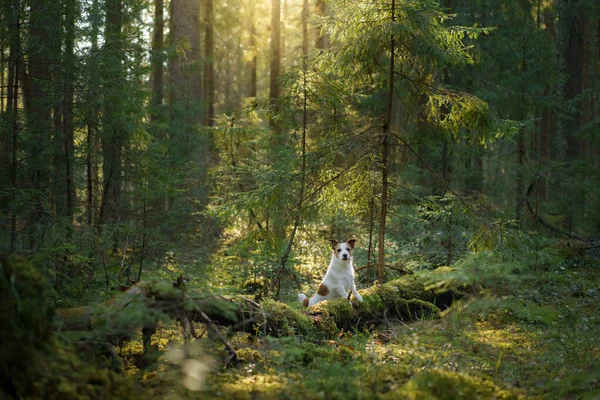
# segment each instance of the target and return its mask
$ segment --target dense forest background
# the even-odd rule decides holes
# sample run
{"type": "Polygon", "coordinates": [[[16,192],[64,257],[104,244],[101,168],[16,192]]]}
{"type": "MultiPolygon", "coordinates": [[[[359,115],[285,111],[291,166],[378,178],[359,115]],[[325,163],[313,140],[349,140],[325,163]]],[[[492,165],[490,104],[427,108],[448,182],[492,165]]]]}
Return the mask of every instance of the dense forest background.
{"type": "Polygon", "coordinates": [[[598,260],[600,231],[600,2],[593,0],[269,0],[0,0],[0,221],[0,254],[19,255],[29,260],[48,282],[48,301],[57,307],[75,307],[102,301],[144,279],[176,280],[180,274],[189,287],[211,293],[246,293],[293,302],[299,289],[313,291],[324,273],[329,255],[328,239],[359,239],[354,258],[359,288],[443,266],[457,268],[452,279],[490,287],[497,296],[513,293],[511,272],[563,262],[576,254],[598,260]]]}

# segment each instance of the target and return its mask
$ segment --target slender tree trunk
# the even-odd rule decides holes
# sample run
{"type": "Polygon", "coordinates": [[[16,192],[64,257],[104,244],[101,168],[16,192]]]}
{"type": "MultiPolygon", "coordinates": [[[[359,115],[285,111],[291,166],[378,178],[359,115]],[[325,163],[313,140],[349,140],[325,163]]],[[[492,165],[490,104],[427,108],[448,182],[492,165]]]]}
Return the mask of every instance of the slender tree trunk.
{"type": "MultiPolygon", "coordinates": [[[[23,67],[28,88],[24,93],[29,97],[23,102],[27,106],[25,112],[28,134],[31,139],[27,152],[36,155],[28,161],[28,169],[31,174],[31,187],[34,191],[37,200],[29,213],[30,227],[36,226],[44,215],[44,206],[41,200],[47,193],[49,187],[51,174],[49,167],[51,162],[52,152],[45,149],[52,139],[52,118],[51,114],[52,106],[58,98],[56,87],[51,78],[51,70],[57,65],[56,60],[60,57],[57,51],[61,26],[55,23],[61,18],[61,8],[42,0],[32,0],[30,4],[27,42],[28,54],[27,70],[23,67]]],[[[30,232],[30,246],[32,250],[37,246],[41,246],[42,242],[38,233],[30,232]]]]}
{"type": "Polygon", "coordinates": [[[302,17],[302,48],[303,56],[306,57],[308,53],[308,11],[309,13],[308,6],[308,0],[303,0],[302,17]]]}
{"type": "Polygon", "coordinates": [[[202,93],[202,83],[199,65],[201,57],[200,34],[200,2],[196,0],[171,0],[170,38],[171,42],[171,47],[180,49],[177,56],[172,60],[169,71],[171,92],[170,97],[171,106],[179,104],[183,109],[187,122],[194,124],[202,121],[201,107],[202,93]]]}
{"type": "Polygon", "coordinates": [[[215,93],[214,70],[214,45],[213,32],[214,28],[213,21],[213,0],[205,0],[205,56],[204,85],[206,92],[206,96],[207,110],[205,118],[204,125],[209,127],[214,125],[214,101],[215,93]]]}
{"type": "MultiPolygon", "coordinates": [[[[4,46],[0,46],[0,113],[3,113],[5,110],[5,103],[4,101],[5,97],[5,51],[4,46]]],[[[2,40],[4,39],[0,38],[2,40]]]]}
{"type": "MultiPolygon", "coordinates": [[[[583,77],[582,71],[583,49],[583,38],[580,31],[583,22],[580,7],[581,0],[559,0],[558,4],[559,10],[559,20],[557,32],[557,41],[559,53],[559,64],[561,72],[567,77],[561,88],[562,94],[565,102],[571,102],[581,93],[583,77]]],[[[558,127],[559,133],[567,142],[566,159],[570,164],[579,159],[581,155],[580,147],[581,143],[577,135],[581,122],[577,107],[566,107],[564,112],[558,119],[558,127]]],[[[566,227],[571,233],[585,206],[585,197],[581,190],[577,190],[571,193],[566,212],[566,227]]]]}
{"type": "MultiPolygon", "coordinates": [[[[108,83],[105,87],[105,101],[103,107],[103,121],[102,148],[103,160],[102,164],[103,174],[103,191],[98,220],[100,230],[109,221],[114,222],[118,221],[120,215],[122,191],[121,186],[123,141],[124,132],[118,117],[120,98],[119,84],[123,79],[122,65],[123,57],[121,30],[122,26],[122,0],[106,0],[105,4],[106,10],[105,39],[104,50],[105,64],[103,69],[104,81],[108,83]]],[[[118,238],[115,236],[113,250],[118,249],[118,238]]]]}
{"type": "Polygon", "coordinates": [[[250,73],[250,86],[248,96],[256,98],[257,96],[257,60],[256,27],[254,19],[254,10],[250,17],[250,50],[252,53],[251,58],[249,63],[250,73]]]}
{"type": "MultiPolygon", "coordinates": [[[[97,159],[95,155],[98,144],[97,133],[98,129],[99,111],[98,97],[99,87],[98,81],[99,77],[98,65],[96,62],[92,67],[89,92],[86,98],[87,104],[87,120],[86,147],[86,184],[87,188],[86,197],[86,204],[87,220],[88,226],[92,227],[96,223],[95,218],[95,187],[99,183],[97,159]]],[[[91,27],[90,38],[91,43],[90,54],[91,58],[95,58],[99,55],[98,46],[98,39],[100,31],[100,7],[99,0],[93,0],[90,15],[90,23],[91,27]]]]}
{"type": "Polygon", "coordinates": [[[66,215],[68,219],[67,228],[67,241],[70,241],[72,237],[72,232],[75,202],[76,200],[73,163],[74,159],[74,116],[73,112],[75,68],[74,50],[75,32],[76,6],[75,0],[69,0],[66,5],[65,22],[66,25],[64,53],[63,61],[64,67],[64,102],[63,134],[65,141],[64,145],[66,189],[66,215]]]}
{"type": "MultiPolygon", "coordinates": [[[[323,49],[327,49],[328,47],[329,40],[327,35],[322,29],[318,28],[316,37],[315,46],[316,48],[321,50],[323,49]]],[[[316,5],[315,12],[318,17],[325,17],[327,13],[327,3],[323,0],[317,0],[316,5]]]]}
{"type": "Polygon", "coordinates": [[[288,4],[287,0],[283,0],[282,18],[280,22],[280,55],[281,65],[285,68],[287,60],[287,47],[286,49],[288,39],[287,34],[288,34],[287,30],[288,10],[288,4]]]}
{"type": "MultiPolygon", "coordinates": [[[[11,131],[10,152],[9,183],[13,191],[17,191],[17,155],[19,143],[18,142],[18,115],[19,69],[21,53],[20,36],[20,18],[21,2],[18,0],[13,3],[13,7],[11,8],[9,36],[10,44],[10,49],[8,69],[7,110],[7,118],[10,118],[11,131]]],[[[12,254],[16,249],[17,231],[17,218],[16,209],[13,207],[10,211],[9,217],[10,241],[9,250],[12,254]]]]}
{"type": "MultiPolygon", "coordinates": [[[[383,283],[384,279],[385,245],[385,239],[388,199],[388,168],[389,146],[389,134],[391,130],[394,90],[395,37],[392,33],[390,41],[390,53],[389,80],[387,106],[385,115],[385,119],[383,128],[381,170],[382,181],[381,198],[381,208],[379,229],[378,258],[377,276],[380,283],[383,283]]],[[[393,24],[395,20],[395,0],[392,0],[391,7],[391,20],[393,24]]]]}
{"type": "Polygon", "coordinates": [[[163,64],[164,60],[164,56],[163,52],[164,48],[164,0],[155,0],[155,12],[152,49],[152,82],[153,86],[152,91],[152,107],[151,120],[156,121],[160,114],[160,110],[163,102],[164,94],[164,87],[163,82],[164,72],[164,68],[163,64]]]}
{"type": "MultiPolygon", "coordinates": [[[[271,0],[272,5],[271,24],[271,53],[270,76],[270,97],[272,104],[273,111],[277,113],[277,107],[276,103],[280,93],[279,82],[279,78],[281,66],[280,23],[280,6],[281,8],[280,0],[271,0]]],[[[272,128],[274,125],[273,117],[270,122],[272,128]]]]}
{"type": "Polygon", "coordinates": [[[301,149],[300,184],[296,209],[292,231],[289,238],[287,247],[281,259],[280,267],[273,281],[276,286],[276,295],[279,297],[281,273],[285,270],[287,261],[291,252],[294,242],[296,234],[301,222],[302,210],[304,204],[306,172],[306,163],[307,159],[306,148],[307,126],[308,121],[307,116],[307,81],[306,77],[307,67],[307,54],[303,53],[303,115],[302,126],[301,149]]]}

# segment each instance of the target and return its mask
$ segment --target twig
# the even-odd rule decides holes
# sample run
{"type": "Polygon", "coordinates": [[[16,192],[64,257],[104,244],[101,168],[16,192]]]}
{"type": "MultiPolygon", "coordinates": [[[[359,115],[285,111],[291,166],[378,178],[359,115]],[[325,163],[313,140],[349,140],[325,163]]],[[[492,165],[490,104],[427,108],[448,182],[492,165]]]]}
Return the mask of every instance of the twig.
{"type": "MultiPolygon", "coordinates": [[[[236,366],[240,366],[240,361],[235,350],[223,336],[215,324],[198,306],[193,300],[191,303],[194,304],[196,311],[206,325],[207,330],[211,332],[224,344],[225,348],[229,351],[230,355],[225,361],[225,368],[231,361],[235,362],[236,366]]],[[[189,297],[187,294],[184,296],[189,297]]]]}
{"type": "Polygon", "coordinates": [[[200,316],[206,325],[209,330],[221,341],[229,352],[230,353],[229,357],[225,361],[225,368],[232,360],[236,365],[240,365],[240,361],[235,350],[223,336],[212,320],[202,311],[198,310],[200,316]]]}

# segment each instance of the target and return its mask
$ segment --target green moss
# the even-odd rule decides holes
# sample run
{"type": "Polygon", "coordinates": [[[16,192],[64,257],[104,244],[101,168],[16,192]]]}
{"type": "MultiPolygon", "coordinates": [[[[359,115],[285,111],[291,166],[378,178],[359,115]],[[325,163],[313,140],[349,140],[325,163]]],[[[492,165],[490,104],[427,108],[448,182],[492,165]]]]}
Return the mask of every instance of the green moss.
{"type": "MultiPolygon", "coordinates": [[[[0,314],[0,352],[3,358],[0,368],[0,384],[5,394],[18,398],[69,399],[96,398],[134,398],[132,382],[108,369],[96,366],[88,360],[84,363],[76,355],[72,347],[58,343],[53,335],[52,329],[53,311],[46,298],[46,282],[40,272],[22,258],[0,259],[0,300],[4,310],[0,314]]],[[[73,318],[79,318],[86,314],[81,308],[73,311],[73,318]]]]}
{"type": "MultiPolygon", "coordinates": [[[[267,320],[266,329],[269,333],[277,335],[291,335],[300,334],[305,335],[314,333],[315,329],[313,321],[310,317],[297,310],[295,310],[286,304],[278,301],[268,299],[262,302],[262,307],[266,315],[267,320]]],[[[265,329],[264,322],[260,328],[265,329]]]]}
{"type": "Polygon", "coordinates": [[[376,286],[372,286],[366,289],[360,291],[361,296],[362,294],[363,300],[361,303],[357,303],[357,308],[360,313],[370,313],[376,310],[379,310],[383,308],[383,302],[377,290],[379,288],[376,286]]]}
{"type": "Polygon", "coordinates": [[[405,299],[418,299],[433,302],[435,295],[432,291],[425,289],[427,281],[426,278],[418,274],[417,274],[403,276],[402,278],[393,280],[381,286],[392,288],[398,297],[405,299]]]}
{"type": "Polygon", "coordinates": [[[346,298],[336,298],[326,301],[320,302],[311,308],[311,312],[319,314],[323,322],[326,322],[326,319],[330,318],[337,329],[349,329],[355,320],[355,314],[351,303],[346,298]]]}
{"type": "Polygon", "coordinates": [[[405,307],[406,312],[405,316],[408,321],[416,320],[421,319],[432,319],[439,318],[441,312],[439,308],[433,304],[422,300],[416,299],[411,299],[403,302],[403,307],[405,307]]]}
{"type": "Polygon", "coordinates": [[[0,314],[0,353],[3,358],[0,364],[0,383],[12,394],[23,393],[32,382],[33,378],[28,372],[34,367],[33,362],[39,352],[45,352],[49,344],[52,332],[53,310],[46,300],[46,281],[40,272],[24,259],[16,257],[0,260],[0,303],[2,307],[0,314]]]}
{"type": "Polygon", "coordinates": [[[461,399],[504,399],[504,400],[525,398],[519,394],[511,391],[501,389],[490,380],[466,375],[459,373],[435,369],[415,374],[408,382],[397,390],[387,393],[381,398],[426,399],[446,400],[461,399]]]}

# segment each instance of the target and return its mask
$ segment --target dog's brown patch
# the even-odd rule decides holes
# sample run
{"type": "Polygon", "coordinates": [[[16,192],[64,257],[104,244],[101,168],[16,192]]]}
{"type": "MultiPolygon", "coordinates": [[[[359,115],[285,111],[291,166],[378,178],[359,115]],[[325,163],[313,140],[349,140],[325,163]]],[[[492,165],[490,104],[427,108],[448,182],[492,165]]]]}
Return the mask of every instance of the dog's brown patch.
{"type": "Polygon", "coordinates": [[[309,303],[309,298],[305,298],[303,301],[303,305],[306,307],[308,307],[309,303]]]}
{"type": "Polygon", "coordinates": [[[329,290],[327,286],[323,284],[321,284],[318,289],[317,294],[322,295],[320,296],[325,296],[329,294],[329,290]]]}

